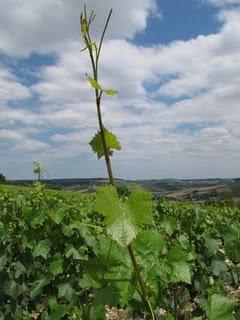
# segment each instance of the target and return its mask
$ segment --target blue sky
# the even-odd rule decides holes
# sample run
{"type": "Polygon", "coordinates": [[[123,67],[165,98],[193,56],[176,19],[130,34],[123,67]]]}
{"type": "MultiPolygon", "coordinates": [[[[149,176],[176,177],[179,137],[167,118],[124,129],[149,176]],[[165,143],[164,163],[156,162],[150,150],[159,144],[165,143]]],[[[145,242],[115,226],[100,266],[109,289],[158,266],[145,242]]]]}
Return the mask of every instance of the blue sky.
{"type": "MultiPolygon", "coordinates": [[[[114,152],[113,161],[114,173],[117,177],[134,179],[171,177],[182,178],[239,177],[240,117],[239,105],[240,65],[240,0],[160,0],[104,1],[88,0],[87,5],[96,11],[97,17],[92,35],[98,39],[98,32],[110,7],[114,10],[101,62],[101,84],[119,89],[118,97],[103,97],[103,113],[106,126],[117,134],[122,144],[122,152],[114,152]]],[[[79,53],[82,45],[79,35],[79,12],[84,2],[75,0],[70,3],[59,0],[15,1],[0,4],[0,105],[0,145],[2,152],[0,160],[0,170],[10,179],[32,178],[32,161],[40,161],[50,173],[50,178],[87,177],[106,177],[105,163],[92,154],[88,143],[97,130],[97,122],[93,93],[84,76],[86,72],[91,73],[87,53],[79,53]]]]}
{"type": "Polygon", "coordinates": [[[167,1],[156,1],[161,15],[160,17],[153,16],[149,22],[144,34],[139,34],[135,36],[134,43],[145,45],[160,43],[166,44],[175,40],[189,40],[201,34],[206,35],[218,32],[221,23],[215,18],[218,11],[216,7],[196,0],[184,0],[182,1],[171,0],[167,1]]]}

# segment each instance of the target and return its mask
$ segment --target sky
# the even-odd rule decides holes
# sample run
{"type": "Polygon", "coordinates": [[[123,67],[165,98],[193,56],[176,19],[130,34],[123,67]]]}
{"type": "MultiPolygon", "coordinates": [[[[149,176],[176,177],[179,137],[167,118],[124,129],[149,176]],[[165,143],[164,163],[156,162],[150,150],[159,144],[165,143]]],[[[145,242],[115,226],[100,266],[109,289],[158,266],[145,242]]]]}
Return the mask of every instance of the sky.
{"type": "Polygon", "coordinates": [[[86,79],[85,73],[91,74],[90,62],[86,51],[80,52],[83,47],[79,29],[79,15],[85,4],[97,14],[92,29],[93,37],[97,42],[109,9],[113,8],[113,14],[104,44],[100,61],[99,81],[103,87],[119,89],[119,94],[113,97],[104,96],[102,101],[103,119],[106,127],[117,135],[123,150],[114,152],[112,162],[114,175],[119,178],[138,179],[181,178],[179,179],[240,177],[240,0],[89,0],[85,2],[81,0],[0,0],[0,171],[9,179],[31,179],[33,175],[33,161],[39,161],[49,173],[48,178],[80,178],[103,177],[107,176],[104,160],[97,160],[88,143],[98,130],[94,94],[86,79]]]}

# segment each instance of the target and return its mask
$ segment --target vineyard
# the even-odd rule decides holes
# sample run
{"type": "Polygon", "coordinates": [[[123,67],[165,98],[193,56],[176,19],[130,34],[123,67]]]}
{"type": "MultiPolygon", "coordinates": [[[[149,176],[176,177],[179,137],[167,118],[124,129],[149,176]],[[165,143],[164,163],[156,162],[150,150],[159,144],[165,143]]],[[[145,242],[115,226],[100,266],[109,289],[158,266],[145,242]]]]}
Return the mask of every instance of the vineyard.
{"type": "Polygon", "coordinates": [[[0,277],[1,281],[0,294],[0,319],[80,319],[84,320],[119,319],[151,319],[148,305],[144,303],[141,290],[126,246],[131,241],[138,265],[146,284],[146,291],[150,301],[155,319],[231,320],[240,318],[240,293],[239,289],[240,277],[240,221],[239,208],[227,205],[201,205],[185,202],[152,201],[150,194],[140,189],[134,190],[129,197],[118,198],[113,187],[109,186],[101,187],[96,195],[84,195],[79,193],[48,190],[39,181],[32,187],[0,186],[0,193],[0,277]],[[128,217],[122,216],[120,221],[121,212],[116,212],[116,208],[130,212],[128,217]]]}

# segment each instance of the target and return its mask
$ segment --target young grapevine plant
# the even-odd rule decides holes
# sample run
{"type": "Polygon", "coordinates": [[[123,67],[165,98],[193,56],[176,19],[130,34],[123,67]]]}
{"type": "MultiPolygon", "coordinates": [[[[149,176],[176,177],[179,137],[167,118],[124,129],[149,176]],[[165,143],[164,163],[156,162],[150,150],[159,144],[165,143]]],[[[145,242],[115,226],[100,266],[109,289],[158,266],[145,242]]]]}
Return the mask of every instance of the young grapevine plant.
{"type": "Polygon", "coordinates": [[[133,191],[128,200],[124,202],[123,200],[119,199],[115,184],[110,158],[115,150],[120,150],[121,146],[116,135],[108,130],[103,123],[101,108],[101,102],[104,94],[113,96],[119,92],[115,89],[109,89],[103,88],[99,81],[99,63],[100,55],[106,31],[112,14],[112,10],[110,10],[100,40],[99,45],[92,41],[91,36],[91,25],[95,18],[94,11],[88,17],[86,6],[80,18],[81,30],[82,35],[85,46],[84,50],[88,50],[93,72],[93,76],[86,75],[89,82],[95,92],[96,104],[99,130],[90,142],[93,152],[97,154],[98,160],[104,156],[109,178],[110,186],[101,187],[97,193],[95,209],[104,215],[107,228],[107,232],[110,237],[121,245],[127,247],[133,266],[134,271],[139,283],[143,300],[147,304],[153,320],[155,317],[153,311],[148,295],[147,287],[143,279],[137,262],[132,243],[142,225],[147,224],[152,224],[152,206],[150,197],[148,193],[140,189],[133,191]]]}

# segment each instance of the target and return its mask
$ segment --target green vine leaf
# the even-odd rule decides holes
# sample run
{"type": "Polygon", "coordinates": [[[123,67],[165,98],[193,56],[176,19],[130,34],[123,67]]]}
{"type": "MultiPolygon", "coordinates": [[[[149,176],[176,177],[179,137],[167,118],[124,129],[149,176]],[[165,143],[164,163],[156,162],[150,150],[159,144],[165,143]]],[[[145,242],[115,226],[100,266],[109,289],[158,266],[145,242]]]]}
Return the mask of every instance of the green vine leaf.
{"type": "Polygon", "coordinates": [[[50,281],[49,277],[48,276],[44,278],[42,278],[40,279],[35,281],[30,288],[30,297],[31,299],[35,299],[42,291],[43,287],[47,285],[50,281]]]}
{"type": "Polygon", "coordinates": [[[208,313],[209,320],[234,320],[235,318],[233,313],[234,311],[235,304],[227,297],[217,294],[215,294],[211,296],[210,304],[209,308],[208,313]]]}
{"type": "Polygon", "coordinates": [[[152,224],[152,206],[150,196],[148,193],[140,189],[134,190],[128,200],[124,202],[123,200],[119,199],[117,192],[115,187],[111,186],[105,186],[99,188],[97,194],[95,206],[96,211],[100,212],[104,215],[107,228],[107,233],[116,241],[121,245],[125,246],[129,245],[136,236],[138,234],[139,228],[142,224],[152,224]]]}
{"type": "Polygon", "coordinates": [[[57,276],[57,275],[62,273],[63,271],[63,257],[61,257],[60,253],[56,253],[54,256],[52,261],[49,267],[49,271],[55,276],[57,276]]]}
{"type": "Polygon", "coordinates": [[[152,211],[152,204],[151,197],[150,193],[142,189],[139,188],[134,190],[131,194],[128,199],[128,206],[130,210],[134,213],[136,223],[139,225],[144,224],[150,224],[150,226],[153,222],[152,211]]]}
{"type": "MultiPolygon", "coordinates": [[[[103,89],[101,85],[93,78],[89,76],[86,74],[87,77],[90,84],[93,88],[101,91],[108,95],[114,96],[114,95],[118,94],[118,90],[114,89],[103,89]]],[[[93,50],[97,52],[97,48],[96,43],[92,43],[91,45],[93,49],[93,50]]],[[[83,49],[83,50],[84,51],[86,48],[83,49]]]]}
{"type": "Polygon", "coordinates": [[[180,282],[184,282],[190,284],[191,284],[191,274],[190,267],[187,261],[187,254],[186,252],[182,250],[181,246],[176,245],[170,249],[166,257],[169,265],[171,269],[171,271],[169,275],[170,277],[170,282],[175,283],[180,282]]]}
{"type": "Polygon", "coordinates": [[[88,80],[91,85],[94,89],[101,90],[102,92],[102,87],[100,85],[95,79],[90,77],[90,76],[87,75],[88,80]]]}
{"type": "Polygon", "coordinates": [[[108,95],[114,96],[114,95],[118,94],[119,91],[115,89],[103,89],[103,92],[108,95]]]}
{"type": "Polygon", "coordinates": [[[38,256],[42,256],[45,260],[46,259],[50,250],[51,246],[51,241],[48,239],[44,240],[41,240],[38,244],[34,251],[33,252],[33,256],[34,258],[38,256]]]}
{"type": "Polygon", "coordinates": [[[63,283],[58,285],[58,296],[62,298],[66,298],[69,301],[71,301],[72,297],[73,296],[75,291],[72,287],[72,286],[68,281],[67,283],[63,283]]]}
{"type": "Polygon", "coordinates": [[[174,283],[174,280],[179,281],[181,281],[186,283],[191,284],[191,277],[190,268],[187,262],[181,261],[172,264],[173,271],[172,276],[171,278],[174,283]]]}
{"type": "MultiPolygon", "coordinates": [[[[113,150],[111,149],[120,150],[121,148],[121,146],[116,136],[111,132],[104,128],[104,135],[108,151],[108,154],[111,156],[113,154],[113,150]]],[[[103,146],[101,133],[99,130],[98,132],[89,143],[91,145],[93,152],[97,154],[98,158],[99,159],[104,156],[104,148],[103,146]]]]}

